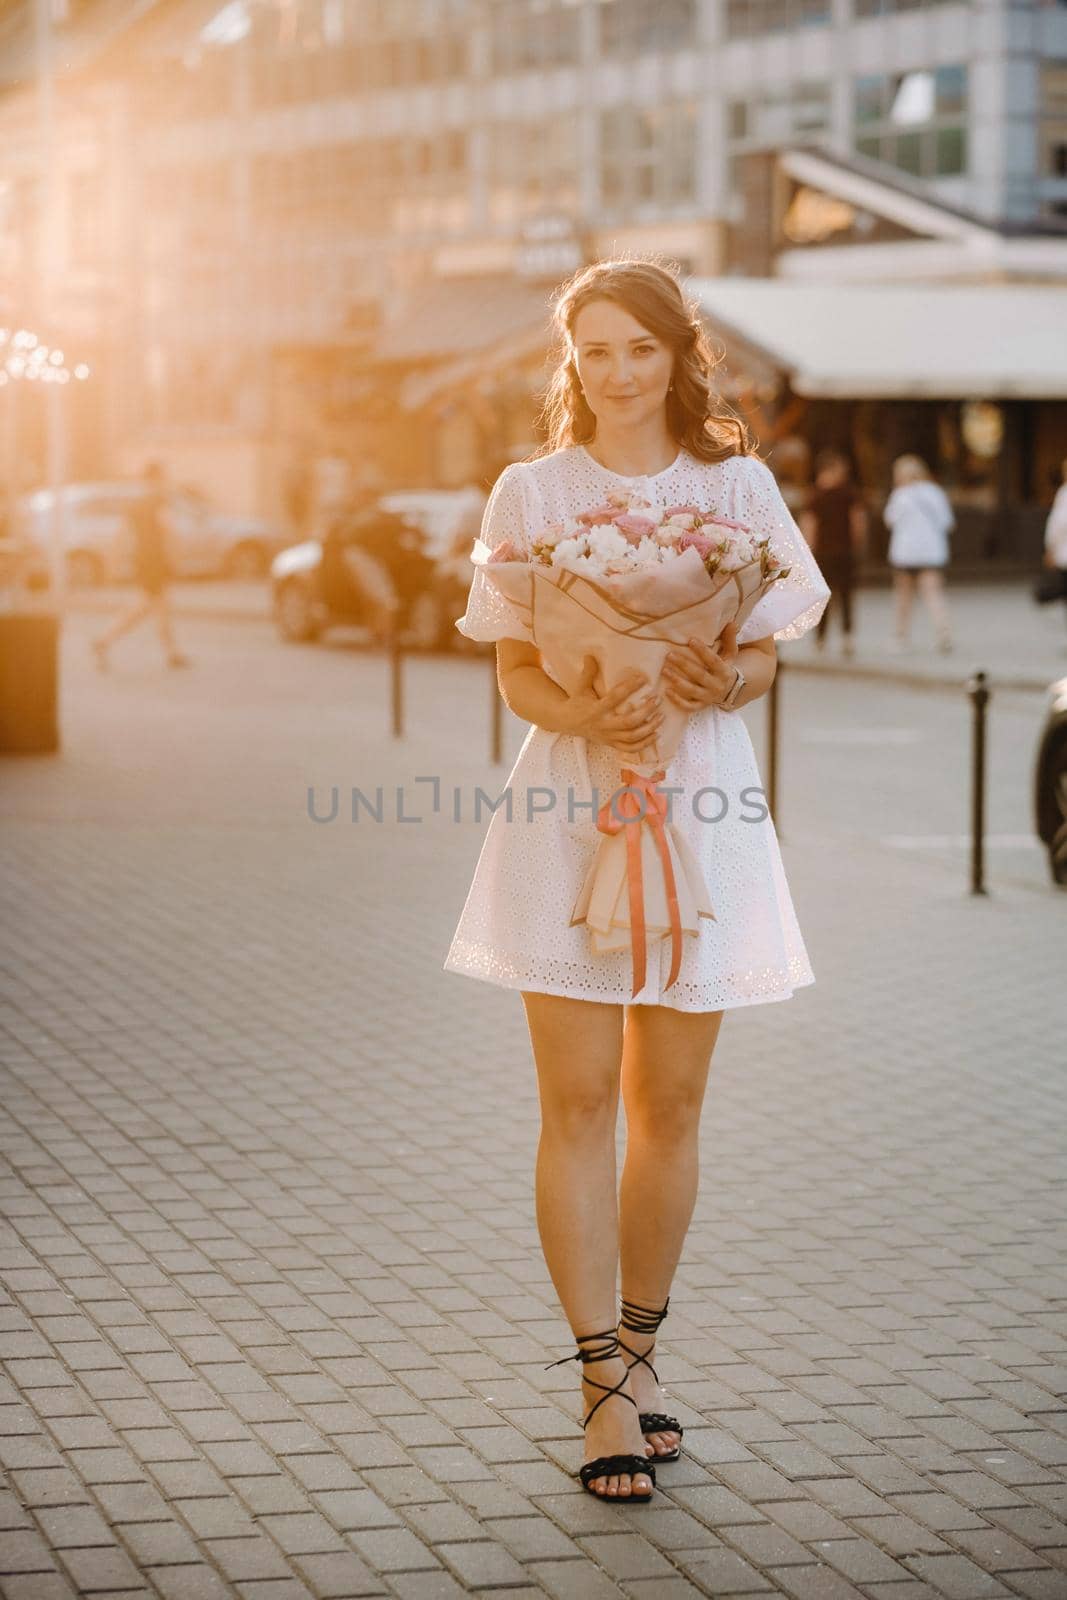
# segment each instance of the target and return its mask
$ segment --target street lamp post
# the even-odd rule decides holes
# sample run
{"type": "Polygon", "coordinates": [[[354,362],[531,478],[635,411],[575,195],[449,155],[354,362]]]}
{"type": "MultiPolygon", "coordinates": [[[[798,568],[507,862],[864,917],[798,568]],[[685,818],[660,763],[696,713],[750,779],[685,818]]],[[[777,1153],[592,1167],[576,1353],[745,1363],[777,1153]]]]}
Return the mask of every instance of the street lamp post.
{"type": "MultiPolygon", "coordinates": [[[[48,329],[54,316],[53,287],[56,269],[58,240],[55,169],[54,106],[55,95],[52,28],[54,0],[35,0],[34,11],[37,87],[38,165],[40,201],[37,234],[38,260],[37,285],[39,323],[48,329]]],[[[66,604],[65,504],[61,493],[65,476],[66,443],[59,381],[49,379],[51,386],[46,397],[46,476],[51,495],[48,516],[50,557],[56,610],[62,614],[66,604]]],[[[41,377],[40,372],[27,372],[27,378],[41,377]]]]}

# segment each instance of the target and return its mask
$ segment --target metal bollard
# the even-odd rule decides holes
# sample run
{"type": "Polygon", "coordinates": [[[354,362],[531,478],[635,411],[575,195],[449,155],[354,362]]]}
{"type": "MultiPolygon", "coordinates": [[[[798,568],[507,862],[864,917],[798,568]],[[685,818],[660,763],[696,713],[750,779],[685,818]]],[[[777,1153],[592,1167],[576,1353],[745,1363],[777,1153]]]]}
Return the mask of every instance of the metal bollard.
{"type": "Polygon", "coordinates": [[[491,649],[487,658],[490,666],[490,688],[491,762],[495,765],[500,764],[503,758],[503,703],[497,676],[495,650],[491,649]]]}
{"type": "Polygon", "coordinates": [[[985,671],[976,671],[968,683],[968,691],[973,705],[972,744],[972,822],[971,895],[988,895],[984,883],[984,852],[986,757],[986,714],[991,692],[987,686],[987,677],[985,671]]]}
{"type": "Polygon", "coordinates": [[[777,832],[779,825],[777,802],[778,754],[779,734],[779,703],[778,699],[779,679],[784,669],[784,661],[779,657],[775,674],[767,694],[767,737],[768,741],[767,764],[767,784],[766,799],[772,822],[777,832]]]}
{"type": "Polygon", "coordinates": [[[398,629],[392,628],[389,635],[389,651],[391,690],[392,728],[393,736],[399,738],[403,736],[403,700],[402,653],[398,629]]]}

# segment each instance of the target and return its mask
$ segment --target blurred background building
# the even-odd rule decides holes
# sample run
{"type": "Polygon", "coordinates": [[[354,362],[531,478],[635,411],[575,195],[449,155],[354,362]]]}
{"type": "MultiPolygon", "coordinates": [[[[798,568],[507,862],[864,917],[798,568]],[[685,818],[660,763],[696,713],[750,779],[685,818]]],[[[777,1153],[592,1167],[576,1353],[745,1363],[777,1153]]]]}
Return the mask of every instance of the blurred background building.
{"type": "MultiPolygon", "coordinates": [[[[890,456],[905,447],[925,452],[962,509],[963,554],[1011,559],[1033,544],[1067,440],[1067,364],[1062,355],[1067,282],[1067,5],[1011,0],[268,0],[9,0],[0,6],[0,324],[31,327],[92,365],[93,381],[64,394],[70,474],[100,477],[158,455],[232,511],[300,515],[318,461],[340,461],[354,478],[385,487],[482,484],[533,447],[551,289],[580,263],[616,253],[654,251],[683,268],[727,357],[721,384],[776,465],[813,444],[847,445],[871,493],[885,490],[890,456]]],[[[45,409],[24,382],[1,395],[8,479],[30,487],[45,474],[45,409]]]]}

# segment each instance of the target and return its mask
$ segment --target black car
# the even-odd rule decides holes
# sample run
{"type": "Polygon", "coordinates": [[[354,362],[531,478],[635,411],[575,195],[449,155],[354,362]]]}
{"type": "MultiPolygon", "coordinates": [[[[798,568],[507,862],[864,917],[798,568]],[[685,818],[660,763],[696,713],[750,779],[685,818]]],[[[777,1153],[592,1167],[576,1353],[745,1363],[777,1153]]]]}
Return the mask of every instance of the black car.
{"type": "Polygon", "coordinates": [[[1067,886],[1067,676],[1052,685],[1049,692],[1049,706],[1038,749],[1034,778],[1035,830],[1048,850],[1052,879],[1058,885],[1067,886]]]}
{"type": "Polygon", "coordinates": [[[339,625],[368,627],[380,639],[394,626],[404,644],[413,649],[434,650],[447,644],[451,622],[438,580],[436,563],[427,551],[425,533],[411,518],[390,510],[377,501],[335,515],[321,537],[308,539],[281,552],[270,566],[274,614],[282,637],[295,642],[317,638],[326,628],[339,625]]]}

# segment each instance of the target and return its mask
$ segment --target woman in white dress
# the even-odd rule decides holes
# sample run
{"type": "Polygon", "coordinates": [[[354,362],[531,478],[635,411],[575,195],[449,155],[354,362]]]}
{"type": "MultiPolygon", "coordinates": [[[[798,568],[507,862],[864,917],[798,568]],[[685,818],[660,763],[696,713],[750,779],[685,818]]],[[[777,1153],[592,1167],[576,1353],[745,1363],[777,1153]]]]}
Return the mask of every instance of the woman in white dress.
{"type": "Polygon", "coordinates": [[[686,645],[665,665],[661,693],[692,714],[660,789],[673,786],[672,814],[702,864],[716,917],[686,940],[679,977],[669,991],[670,940],[651,947],[644,989],[633,997],[630,952],[595,954],[585,923],[570,926],[571,911],[599,842],[595,808],[620,788],[620,751],[638,752],[659,722],[661,701],[650,685],[634,679],[598,696],[591,659],[581,688],[570,696],[548,673],[530,642],[501,636],[507,610],[477,567],[460,630],[472,638],[496,639],[499,688],[511,711],[532,725],[508,780],[513,809],[495,809],[444,969],[521,990],[536,1064],[542,1120],[536,1172],[536,1213],[547,1265],[578,1345],[586,1403],[583,1485],[599,1497],[648,1500],[658,1461],[678,1459],[683,1428],[655,1407],[659,1383],[650,1359],[697,1196],[699,1121],[710,1062],[725,1009],[785,999],[814,979],[795,916],[749,735],[737,710],[767,692],[776,670],[775,639],[796,639],[817,623],[830,593],[767,467],[749,452],[743,424],[717,413],[709,381],[714,362],[698,316],[669,272],[646,261],[597,263],[574,276],[555,303],[561,358],[546,399],[547,446],[536,458],[508,466],[494,484],[481,535],[491,547],[507,536],[519,552],[539,529],[601,503],[609,490],[635,490],[657,505],[696,504],[768,535],[789,572],[715,648],[686,645]],[[620,1088],[627,1115],[627,1159],[616,1196],[615,1137],[620,1088]],[[614,1321],[616,1279],[621,1265],[622,1318],[614,1321]]]}
{"type": "Polygon", "coordinates": [[[939,651],[947,654],[952,648],[951,628],[944,596],[944,571],[949,559],[949,534],[955,522],[951,504],[943,489],[934,481],[923,458],[909,453],[894,460],[892,472],[894,485],[882,515],[891,532],[887,558],[894,574],[895,604],[895,646],[900,652],[909,649],[913,582],[917,587],[935,626],[939,651]]]}

